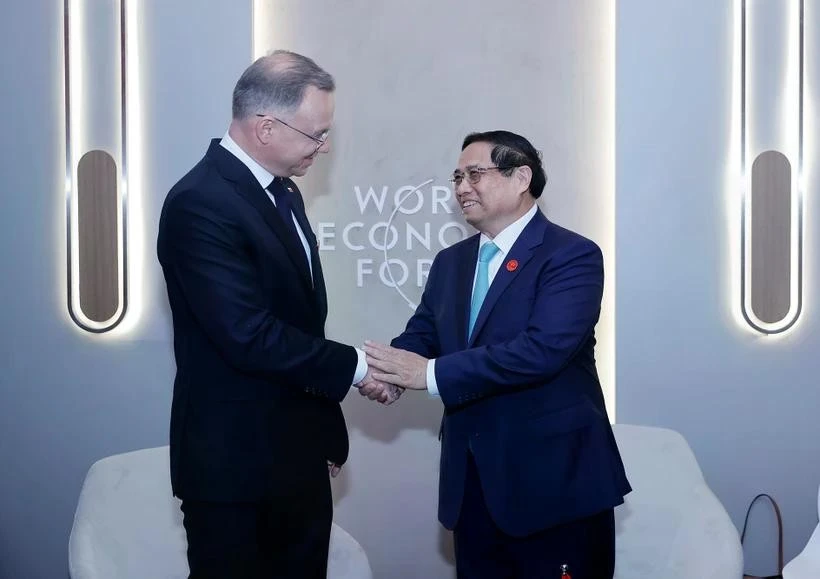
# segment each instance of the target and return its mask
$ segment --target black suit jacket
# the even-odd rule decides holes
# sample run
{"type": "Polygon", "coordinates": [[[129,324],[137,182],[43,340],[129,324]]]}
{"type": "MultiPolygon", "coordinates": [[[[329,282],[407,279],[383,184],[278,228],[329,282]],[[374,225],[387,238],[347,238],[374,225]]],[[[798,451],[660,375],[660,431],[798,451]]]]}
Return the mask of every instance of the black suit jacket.
{"type": "Polygon", "coordinates": [[[220,501],[247,501],[273,496],[314,472],[319,461],[345,462],[348,452],[347,430],[339,404],[349,390],[357,363],[356,349],[324,338],[327,301],[316,241],[305,215],[303,202],[294,182],[287,182],[294,190],[294,212],[309,242],[314,275],[312,281],[301,243],[289,232],[269,198],[249,169],[214,139],[203,159],[169,191],[161,212],[157,249],[165,277],[173,321],[175,354],[177,367],[172,406],[170,436],[171,477],[174,494],[185,499],[220,501]]]}

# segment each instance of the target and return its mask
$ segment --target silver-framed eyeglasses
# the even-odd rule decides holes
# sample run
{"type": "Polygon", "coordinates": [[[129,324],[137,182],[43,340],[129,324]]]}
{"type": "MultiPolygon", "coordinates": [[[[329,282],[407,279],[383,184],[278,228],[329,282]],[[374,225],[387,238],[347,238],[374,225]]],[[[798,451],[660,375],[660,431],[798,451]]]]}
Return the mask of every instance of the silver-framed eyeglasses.
{"type": "Polygon", "coordinates": [[[484,173],[494,170],[502,171],[514,168],[515,167],[505,167],[495,166],[485,167],[476,166],[472,167],[468,167],[465,172],[457,170],[453,173],[449,180],[456,188],[460,186],[466,176],[468,183],[475,185],[480,181],[484,173]]]}
{"type": "Polygon", "coordinates": [[[321,133],[318,137],[314,136],[302,131],[279,118],[275,116],[257,113],[256,116],[261,117],[269,117],[287,127],[313,141],[316,145],[314,153],[318,151],[327,141],[331,129],[327,129],[321,133]]]}

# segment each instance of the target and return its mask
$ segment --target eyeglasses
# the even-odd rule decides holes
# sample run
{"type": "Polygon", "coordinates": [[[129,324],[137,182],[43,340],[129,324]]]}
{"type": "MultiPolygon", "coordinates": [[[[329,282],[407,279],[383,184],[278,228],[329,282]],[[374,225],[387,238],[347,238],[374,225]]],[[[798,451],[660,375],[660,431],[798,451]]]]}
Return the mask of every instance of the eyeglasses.
{"type": "Polygon", "coordinates": [[[326,143],[329,135],[330,129],[323,131],[319,137],[316,137],[300,130],[275,116],[257,113],[256,116],[265,118],[267,116],[313,141],[316,145],[314,152],[315,153],[326,143]]]}
{"type": "Polygon", "coordinates": [[[514,168],[515,167],[506,167],[492,166],[490,167],[471,167],[467,168],[466,172],[455,171],[450,178],[449,181],[453,183],[456,188],[460,186],[465,176],[469,183],[475,185],[480,181],[483,174],[489,171],[496,170],[502,171],[514,168]]]}

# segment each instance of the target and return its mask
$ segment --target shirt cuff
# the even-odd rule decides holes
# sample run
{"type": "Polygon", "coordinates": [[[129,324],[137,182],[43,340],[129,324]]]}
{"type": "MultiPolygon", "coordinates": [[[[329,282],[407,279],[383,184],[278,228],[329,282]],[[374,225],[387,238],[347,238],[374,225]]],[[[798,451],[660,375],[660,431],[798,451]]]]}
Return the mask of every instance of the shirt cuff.
{"type": "Polygon", "coordinates": [[[368,367],[366,360],[366,355],[362,349],[355,348],[358,357],[357,366],[353,378],[352,386],[357,387],[359,383],[364,379],[367,373],[368,367]]]}
{"type": "Polygon", "coordinates": [[[436,380],[435,373],[435,359],[430,359],[427,364],[426,377],[426,382],[428,393],[433,396],[439,396],[439,392],[436,380]]]}

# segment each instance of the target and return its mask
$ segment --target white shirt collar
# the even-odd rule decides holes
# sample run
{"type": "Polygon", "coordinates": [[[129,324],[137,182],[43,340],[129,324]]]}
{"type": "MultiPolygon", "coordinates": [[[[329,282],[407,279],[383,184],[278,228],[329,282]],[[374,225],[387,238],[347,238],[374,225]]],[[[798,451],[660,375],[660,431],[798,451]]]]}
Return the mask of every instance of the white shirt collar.
{"type": "Polygon", "coordinates": [[[264,190],[270,185],[274,178],[272,174],[263,167],[242,149],[230,136],[227,131],[220,143],[223,147],[239,159],[243,164],[247,166],[264,190]]]}
{"type": "Polygon", "coordinates": [[[489,241],[493,241],[500,251],[500,255],[507,255],[523,230],[535,215],[538,210],[538,206],[535,202],[532,207],[522,216],[517,220],[508,226],[492,239],[491,239],[483,233],[480,235],[479,248],[485,243],[489,241]]]}

